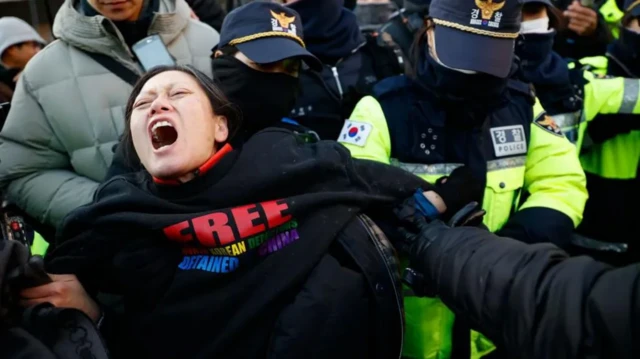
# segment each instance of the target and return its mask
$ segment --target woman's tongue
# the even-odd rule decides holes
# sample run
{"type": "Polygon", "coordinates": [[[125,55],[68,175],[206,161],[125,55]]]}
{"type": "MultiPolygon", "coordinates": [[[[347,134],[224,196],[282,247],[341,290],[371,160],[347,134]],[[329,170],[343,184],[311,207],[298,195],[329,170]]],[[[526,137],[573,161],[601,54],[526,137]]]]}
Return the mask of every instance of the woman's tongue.
{"type": "Polygon", "coordinates": [[[153,131],[152,142],[154,149],[159,149],[163,147],[172,145],[176,141],[178,136],[177,131],[172,127],[168,126],[164,126],[158,128],[153,131]]]}

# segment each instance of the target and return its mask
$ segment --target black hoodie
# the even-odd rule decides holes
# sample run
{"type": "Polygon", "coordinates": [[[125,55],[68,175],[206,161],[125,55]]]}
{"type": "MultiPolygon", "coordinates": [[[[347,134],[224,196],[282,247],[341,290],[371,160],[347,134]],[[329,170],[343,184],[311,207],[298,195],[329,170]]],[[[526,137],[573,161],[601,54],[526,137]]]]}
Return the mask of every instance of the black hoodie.
{"type": "MultiPolygon", "coordinates": [[[[116,177],[101,186],[93,203],[70,214],[65,221],[60,236],[66,239],[48,258],[47,270],[53,273],[72,273],[77,275],[89,292],[107,291],[124,296],[133,356],[160,358],[263,357],[280,312],[300,290],[300,286],[332,245],[339,232],[359,213],[385,209],[426,184],[406,171],[373,162],[353,160],[347,150],[336,142],[322,141],[311,145],[302,143],[298,137],[285,130],[267,129],[255,135],[240,149],[232,150],[228,146],[209,163],[214,168],[184,185],[159,184],[143,173],[116,177]]],[[[339,281],[344,279],[337,277],[323,280],[339,281]]],[[[294,325],[306,325],[302,318],[294,325]]],[[[331,313],[339,318],[347,313],[331,313]]]]}

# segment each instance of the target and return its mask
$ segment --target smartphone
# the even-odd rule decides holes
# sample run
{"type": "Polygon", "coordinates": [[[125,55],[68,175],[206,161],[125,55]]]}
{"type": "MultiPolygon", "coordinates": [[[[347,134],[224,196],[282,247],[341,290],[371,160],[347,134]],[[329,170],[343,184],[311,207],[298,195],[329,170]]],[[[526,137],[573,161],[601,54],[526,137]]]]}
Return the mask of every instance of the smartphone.
{"type": "Polygon", "coordinates": [[[132,46],[132,50],[138,59],[139,62],[145,71],[148,71],[155,67],[164,65],[167,66],[175,65],[175,60],[169,52],[159,35],[152,35],[141,40],[132,46]]]}

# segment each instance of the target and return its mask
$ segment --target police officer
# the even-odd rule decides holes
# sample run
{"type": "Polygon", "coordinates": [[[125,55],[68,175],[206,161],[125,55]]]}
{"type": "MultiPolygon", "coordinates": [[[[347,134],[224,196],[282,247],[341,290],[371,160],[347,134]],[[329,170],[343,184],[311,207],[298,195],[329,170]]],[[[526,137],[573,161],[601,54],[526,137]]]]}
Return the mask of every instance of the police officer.
{"type": "MultiPolygon", "coordinates": [[[[580,159],[587,176],[590,197],[585,210],[585,220],[578,231],[597,240],[627,242],[629,238],[628,234],[634,227],[636,204],[640,198],[640,193],[637,172],[640,159],[640,128],[637,114],[640,110],[640,79],[640,2],[628,0],[619,39],[609,47],[606,56],[582,59],[573,66],[596,73],[600,77],[606,77],[600,83],[599,88],[593,87],[601,93],[604,84],[616,91],[618,96],[607,105],[618,110],[599,114],[586,124],[585,138],[580,159]]],[[[640,260],[640,249],[636,240],[631,240],[629,250],[630,257],[623,262],[634,262],[640,260]]],[[[590,103],[585,103],[585,112],[595,112],[590,103]]]]}
{"type": "MultiPolygon", "coordinates": [[[[515,52],[520,62],[516,78],[533,85],[542,105],[570,141],[574,143],[580,153],[585,136],[584,134],[588,124],[598,116],[603,115],[639,113],[640,107],[636,106],[640,97],[624,90],[637,87],[638,79],[625,79],[629,74],[618,73],[619,78],[602,79],[574,63],[570,65],[553,50],[555,30],[552,14],[553,5],[547,0],[525,0],[520,35],[516,42],[515,52]]],[[[584,61],[596,63],[605,59],[592,58],[584,61]]]]}
{"type": "MultiPolygon", "coordinates": [[[[487,213],[484,222],[492,231],[526,242],[553,242],[564,247],[581,218],[586,198],[585,178],[573,146],[535,100],[526,84],[508,79],[515,72],[513,48],[520,29],[522,0],[432,0],[429,12],[433,19],[424,31],[420,31],[416,50],[419,56],[415,78],[400,76],[384,80],[374,88],[377,99],[366,97],[358,105],[340,134],[339,141],[349,148],[353,156],[390,163],[404,168],[430,181],[446,176],[455,168],[463,165],[469,168],[475,180],[485,184],[483,206],[487,213]]],[[[455,348],[469,346],[469,331],[454,330],[461,335],[452,336],[453,315],[436,299],[427,299],[408,296],[405,300],[407,316],[407,338],[404,355],[415,358],[449,357],[455,348]]],[[[492,351],[493,346],[477,333],[473,333],[470,351],[475,358],[492,351]]]]}
{"type": "Polygon", "coordinates": [[[585,84],[581,73],[570,70],[567,62],[553,50],[554,40],[559,22],[557,18],[553,16],[555,7],[547,0],[524,0],[520,34],[516,42],[515,53],[519,62],[519,68],[515,76],[519,80],[532,84],[543,107],[561,129],[564,134],[571,142],[576,143],[580,117],[582,113],[584,93],[581,88],[585,84]]]}

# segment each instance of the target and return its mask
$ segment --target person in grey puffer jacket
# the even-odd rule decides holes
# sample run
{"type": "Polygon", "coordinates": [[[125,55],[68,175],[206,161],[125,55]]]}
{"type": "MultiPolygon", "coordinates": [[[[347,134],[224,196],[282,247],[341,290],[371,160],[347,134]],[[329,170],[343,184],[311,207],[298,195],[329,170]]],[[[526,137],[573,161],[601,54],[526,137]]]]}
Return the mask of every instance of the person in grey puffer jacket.
{"type": "Polygon", "coordinates": [[[189,64],[211,76],[211,50],[219,40],[217,32],[206,24],[190,19],[190,8],[184,0],[134,0],[119,4],[107,4],[91,0],[66,0],[56,16],[53,34],[58,38],[31,60],[20,79],[13,98],[12,107],[0,137],[0,185],[12,202],[42,223],[56,227],[70,211],[91,201],[98,185],[104,178],[113,156],[113,150],[124,128],[124,108],[132,86],[108,70],[79,49],[108,56],[138,74],[143,73],[130,48],[133,43],[151,34],[159,34],[178,64],[189,64]]]}

